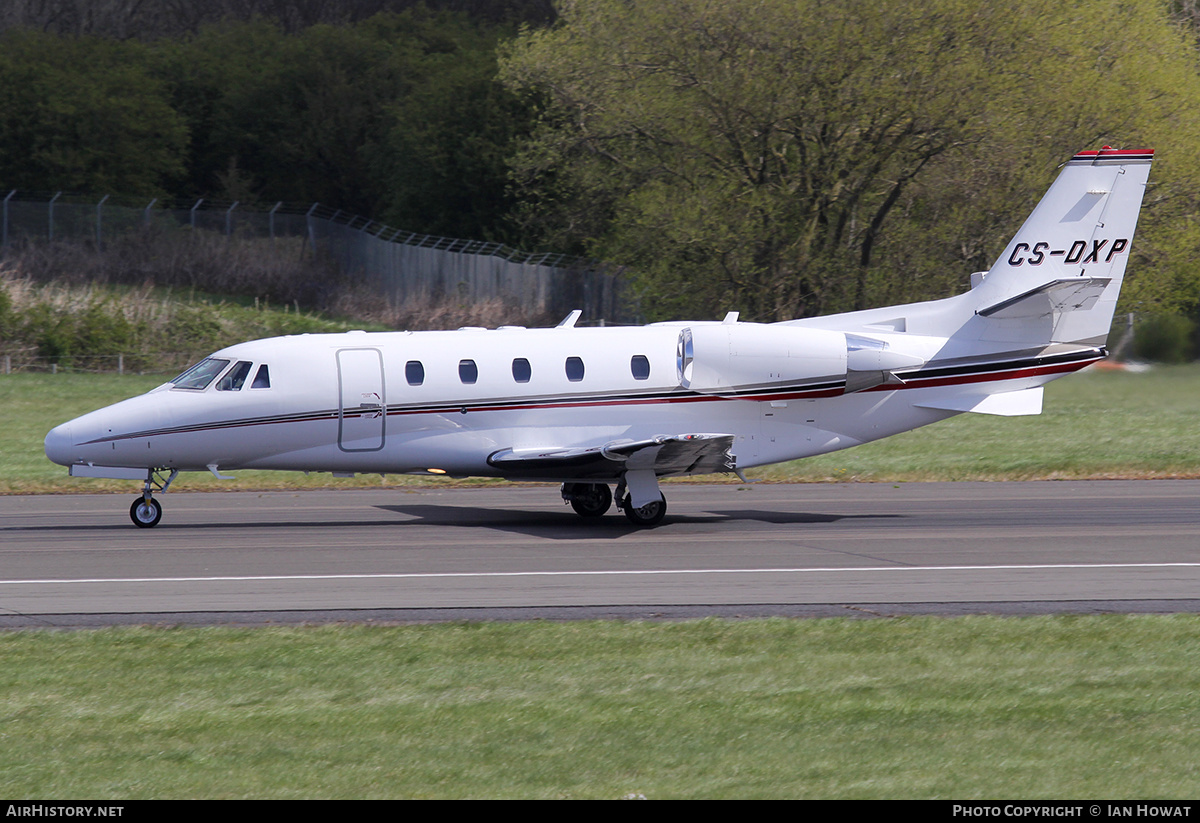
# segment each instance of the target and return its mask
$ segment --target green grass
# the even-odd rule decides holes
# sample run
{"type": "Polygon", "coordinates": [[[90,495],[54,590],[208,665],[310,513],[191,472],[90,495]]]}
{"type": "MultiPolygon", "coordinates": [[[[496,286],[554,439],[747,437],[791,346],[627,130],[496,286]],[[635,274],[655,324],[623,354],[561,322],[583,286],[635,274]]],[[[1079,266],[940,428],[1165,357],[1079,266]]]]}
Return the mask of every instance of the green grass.
{"type": "Polygon", "coordinates": [[[1183,366],[1160,366],[1143,373],[1093,370],[1059,380],[1047,385],[1042,415],[1013,418],[968,414],[860,447],[762,470],[762,477],[800,481],[835,480],[895,481],[1069,479],[1102,478],[1200,477],[1200,363],[1183,366]]]}
{"type": "MultiPolygon", "coordinates": [[[[1048,385],[1042,416],[1010,418],[968,414],[888,439],[828,455],[751,471],[751,477],[777,481],[866,481],[981,480],[1138,477],[1200,477],[1200,364],[1156,368],[1146,373],[1097,371],[1071,376],[1048,385]]],[[[43,457],[43,435],[55,424],[153,387],[164,378],[82,374],[17,374],[0,377],[0,403],[7,427],[0,441],[0,493],[129,490],[129,482],[72,479],[43,457]]],[[[401,485],[444,481],[398,476],[365,476],[343,480],[324,475],[238,471],[236,481],[220,483],[226,489],[401,485]]],[[[180,479],[181,488],[195,489],[219,487],[209,475],[192,474],[180,479]]]]}
{"type": "Polygon", "coordinates": [[[1200,793],[1200,616],[704,621],[682,623],[522,623],[256,629],[117,629],[60,633],[38,631],[0,634],[0,794],[13,798],[284,798],[409,797],[618,798],[635,792],[650,798],[1191,798],[1200,793]]]}

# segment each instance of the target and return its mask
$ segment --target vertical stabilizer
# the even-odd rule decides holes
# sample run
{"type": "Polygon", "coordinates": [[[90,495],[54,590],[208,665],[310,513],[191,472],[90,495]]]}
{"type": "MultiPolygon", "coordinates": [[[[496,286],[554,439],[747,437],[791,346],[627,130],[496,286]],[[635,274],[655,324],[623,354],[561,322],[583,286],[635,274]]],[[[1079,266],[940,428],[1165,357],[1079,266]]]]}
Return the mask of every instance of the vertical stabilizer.
{"type": "Polygon", "coordinates": [[[972,294],[977,295],[976,314],[988,319],[984,339],[1043,339],[1102,346],[1106,340],[1129,255],[1153,155],[1153,151],[1105,149],[1081,152],[1068,161],[1055,182],[972,294]]]}

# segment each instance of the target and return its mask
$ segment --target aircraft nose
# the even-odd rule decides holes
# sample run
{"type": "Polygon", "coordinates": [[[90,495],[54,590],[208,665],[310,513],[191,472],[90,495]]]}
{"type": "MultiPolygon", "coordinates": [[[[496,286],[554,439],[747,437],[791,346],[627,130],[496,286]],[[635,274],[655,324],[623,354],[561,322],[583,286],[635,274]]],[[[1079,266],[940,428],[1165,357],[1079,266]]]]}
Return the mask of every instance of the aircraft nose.
{"type": "Polygon", "coordinates": [[[74,461],[74,443],[71,433],[71,423],[65,423],[54,428],[46,435],[44,443],[46,456],[52,461],[61,465],[71,465],[74,461]]]}

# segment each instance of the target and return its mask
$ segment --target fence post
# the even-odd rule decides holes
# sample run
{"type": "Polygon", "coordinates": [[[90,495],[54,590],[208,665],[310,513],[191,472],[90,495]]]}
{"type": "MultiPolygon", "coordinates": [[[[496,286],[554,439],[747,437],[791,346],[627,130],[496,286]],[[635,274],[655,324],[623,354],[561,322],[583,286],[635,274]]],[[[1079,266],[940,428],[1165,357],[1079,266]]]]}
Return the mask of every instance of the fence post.
{"type": "Polygon", "coordinates": [[[205,200],[201,197],[194,205],[190,211],[190,224],[192,229],[196,229],[196,211],[205,200]]]}
{"type": "Polygon", "coordinates": [[[235,201],[226,212],[226,235],[231,237],[232,229],[232,213],[239,203],[239,201],[235,201]]]}
{"type": "Polygon", "coordinates": [[[275,243],[275,219],[276,211],[283,205],[281,200],[274,205],[269,214],[269,232],[272,243],[275,243]]]}
{"type": "Polygon", "coordinates": [[[8,225],[9,203],[12,197],[16,194],[16,190],[12,190],[4,199],[3,204],[3,224],[2,235],[0,235],[0,247],[7,247],[8,243],[8,225]]]}
{"type": "Polygon", "coordinates": [[[312,216],[320,203],[314,202],[306,214],[306,226],[311,249],[314,259],[317,253],[317,247],[315,233],[312,216]]]}
{"type": "Polygon", "coordinates": [[[118,375],[123,375],[124,370],[123,365],[123,354],[118,354],[117,371],[118,375]]]}
{"type": "Polygon", "coordinates": [[[97,250],[102,250],[103,246],[102,235],[102,209],[103,205],[111,195],[106,195],[98,202],[96,209],[96,236],[97,250]]]}
{"type": "Polygon", "coordinates": [[[48,238],[52,243],[54,232],[54,221],[53,217],[54,209],[54,203],[63,192],[59,191],[54,196],[49,202],[48,207],[48,238]]]}
{"type": "Polygon", "coordinates": [[[150,202],[144,209],[143,214],[143,223],[144,227],[148,228],[150,224],[150,212],[155,203],[157,202],[157,198],[153,198],[150,202]]]}

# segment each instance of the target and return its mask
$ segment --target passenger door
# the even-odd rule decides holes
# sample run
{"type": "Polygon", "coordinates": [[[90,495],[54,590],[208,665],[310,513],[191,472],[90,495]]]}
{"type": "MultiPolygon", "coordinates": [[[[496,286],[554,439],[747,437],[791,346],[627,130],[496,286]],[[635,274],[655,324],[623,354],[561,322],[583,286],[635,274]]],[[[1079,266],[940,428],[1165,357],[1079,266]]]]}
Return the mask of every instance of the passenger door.
{"type": "Polygon", "coordinates": [[[337,353],[339,388],[339,420],[338,443],[340,450],[348,452],[376,451],[382,449],[385,441],[386,413],[385,391],[382,356],[378,349],[370,348],[341,349],[337,353]]]}

